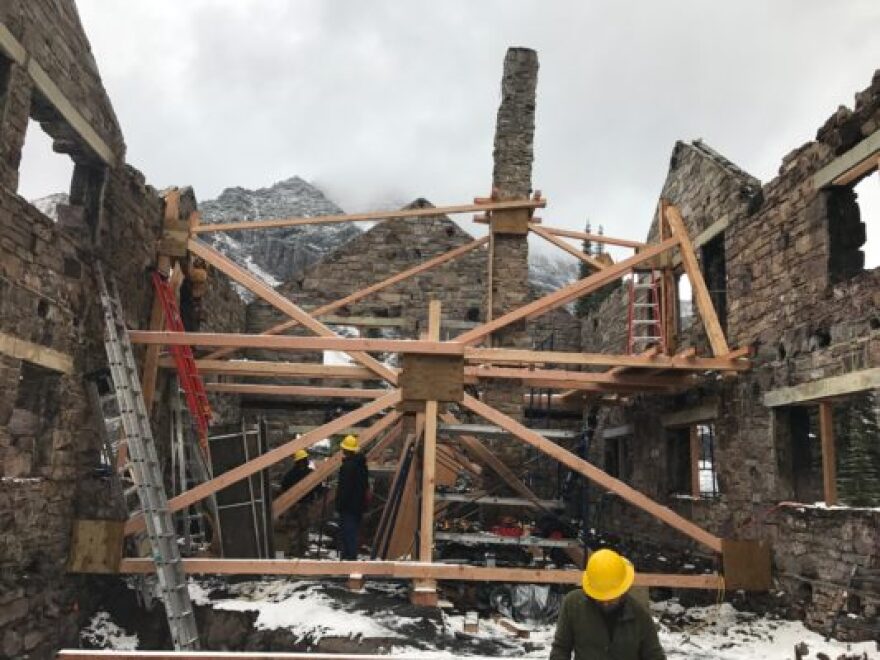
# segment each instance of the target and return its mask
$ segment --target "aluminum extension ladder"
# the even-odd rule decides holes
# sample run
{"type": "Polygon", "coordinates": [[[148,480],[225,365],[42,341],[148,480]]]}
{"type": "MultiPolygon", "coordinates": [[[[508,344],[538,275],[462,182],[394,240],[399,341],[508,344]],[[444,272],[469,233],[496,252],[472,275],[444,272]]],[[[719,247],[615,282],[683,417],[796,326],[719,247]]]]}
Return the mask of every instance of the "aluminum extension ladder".
{"type": "Polygon", "coordinates": [[[105,322],[105,347],[128,448],[131,472],[136,484],[157,573],[159,592],[165,607],[172,639],[176,650],[199,650],[199,638],[185,574],[183,568],[173,521],[170,513],[154,440],[142,394],[137,367],[115,286],[113,297],[109,294],[101,266],[96,263],[95,270],[105,322]]]}

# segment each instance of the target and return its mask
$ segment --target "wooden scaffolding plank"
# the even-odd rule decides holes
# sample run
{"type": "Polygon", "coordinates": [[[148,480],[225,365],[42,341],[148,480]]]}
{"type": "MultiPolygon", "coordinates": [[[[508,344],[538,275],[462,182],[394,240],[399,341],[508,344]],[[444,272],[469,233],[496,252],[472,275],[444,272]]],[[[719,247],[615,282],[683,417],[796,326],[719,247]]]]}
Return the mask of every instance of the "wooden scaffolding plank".
{"type": "MultiPolygon", "coordinates": [[[[189,250],[249,290],[262,299],[292,318],[296,319],[306,328],[319,337],[338,338],[338,335],[325,325],[315,319],[277,291],[268,286],[258,278],[223,255],[218,251],[197,239],[190,239],[188,243],[189,250]]],[[[348,352],[353,359],[393,384],[397,384],[397,373],[366,353],[359,351],[348,352]]]]}
{"type": "MultiPolygon", "coordinates": [[[[350,426],[381,412],[387,408],[396,405],[401,399],[399,390],[394,390],[378,400],[365,405],[297,438],[291,440],[235,468],[213,478],[169,500],[168,507],[172,513],[192,504],[226,487],[291,456],[297,450],[306,449],[317,442],[350,426]]],[[[143,514],[139,514],[127,520],[125,528],[126,535],[136,532],[144,528],[143,514]]]]}
{"type": "Polygon", "coordinates": [[[673,236],[679,240],[679,247],[683,266],[690,281],[697,307],[713,352],[716,357],[728,354],[730,350],[719,321],[695,253],[683,220],[677,208],[670,204],[665,206],[667,219],[673,236]]]}
{"type": "Polygon", "coordinates": [[[306,225],[367,221],[379,221],[392,219],[430,217],[452,214],[469,213],[500,210],[527,209],[544,208],[547,200],[528,200],[524,199],[498,202],[409,209],[393,211],[379,211],[363,213],[259,220],[203,224],[196,228],[194,233],[203,233],[288,227],[306,225]]]}
{"type": "Polygon", "coordinates": [[[455,341],[466,344],[473,344],[496,331],[518,321],[534,318],[599,289],[609,283],[618,279],[635,267],[669,250],[678,245],[678,239],[674,237],[655,245],[647,247],[635,256],[605,268],[585,278],[571,284],[553,293],[547,295],[456,337],[455,341]]]}
{"type": "Polygon", "coordinates": [[[721,539],[706,531],[668,508],[658,503],[621,481],[613,477],[581,458],[541,436],[504,414],[466,394],[463,404],[469,410],[506,429],[512,434],[601,486],[613,492],[625,500],[687,535],[716,552],[721,552],[721,539]]]}
{"type": "MultiPolygon", "coordinates": [[[[375,293],[423,273],[433,268],[437,267],[486,244],[490,237],[484,237],[427,260],[420,264],[372,285],[368,286],[338,300],[309,311],[313,317],[321,317],[341,308],[352,304],[375,293]]],[[[274,326],[261,333],[269,335],[280,334],[289,329],[299,325],[299,320],[291,319],[274,326]]],[[[210,353],[206,358],[217,358],[231,353],[235,349],[229,348],[210,353]]]]}

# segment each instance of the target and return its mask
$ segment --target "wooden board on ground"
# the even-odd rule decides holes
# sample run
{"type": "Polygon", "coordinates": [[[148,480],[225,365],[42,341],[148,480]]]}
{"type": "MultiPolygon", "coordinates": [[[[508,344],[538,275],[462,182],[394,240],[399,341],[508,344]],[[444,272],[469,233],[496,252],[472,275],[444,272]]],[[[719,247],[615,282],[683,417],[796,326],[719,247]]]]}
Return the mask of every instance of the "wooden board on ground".
{"type": "Polygon", "coordinates": [[[102,520],[74,520],[70,556],[67,570],[72,573],[93,573],[108,574],[117,573],[123,552],[124,528],[124,521],[102,520]]]}

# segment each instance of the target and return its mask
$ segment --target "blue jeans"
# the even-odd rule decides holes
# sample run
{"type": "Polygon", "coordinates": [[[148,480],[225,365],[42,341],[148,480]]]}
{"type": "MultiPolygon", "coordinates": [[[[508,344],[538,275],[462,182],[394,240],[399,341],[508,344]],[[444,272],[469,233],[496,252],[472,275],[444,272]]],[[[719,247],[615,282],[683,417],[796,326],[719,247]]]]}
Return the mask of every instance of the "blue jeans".
{"type": "Polygon", "coordinates": [[[340,512],[339,550],[342,560],[357,560],[359,530],[361,521],[361,515],[356,513],[346,512],[340,512]]]}

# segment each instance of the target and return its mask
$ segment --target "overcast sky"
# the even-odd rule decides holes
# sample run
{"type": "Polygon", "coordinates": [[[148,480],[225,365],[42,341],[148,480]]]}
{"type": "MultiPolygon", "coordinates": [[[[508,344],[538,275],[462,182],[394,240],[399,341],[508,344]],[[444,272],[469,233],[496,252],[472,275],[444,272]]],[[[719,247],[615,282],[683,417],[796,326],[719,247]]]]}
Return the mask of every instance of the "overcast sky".
{"type": "MultiPolygon", "coordinates": [[[[543,220],[554,225],[581,229],[588,217],[612,234],[643,239],[676,140],[700,138],[764,182],[773,177],[784,154],[814,137],[816,129],[841,104],[852,106],[854,92],[866,88],[880,62],[880,0],[605,1],[601,2],[372,0],[78,0],[81,16],[126,139],[129,160],[156,187],[191,184],[200,199],[214,198],[226,186],[262,187],[295,174],[311,180],[349,213],[423,195],[438,205],[461,203],[488,192],[491,181],[491,151],[503,59],[507,46],[535,47],[540,57],[534,183],[550,201],[543,220]]],[[[66,188],[70,181],[34,156],[38,174],[23,179],[21,194],[29,198],[66,188]]],[[[880,198],[880,186],[875,175],[871,192],[880,198]]]]}

